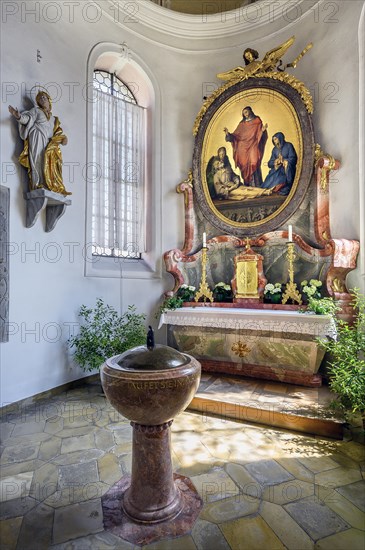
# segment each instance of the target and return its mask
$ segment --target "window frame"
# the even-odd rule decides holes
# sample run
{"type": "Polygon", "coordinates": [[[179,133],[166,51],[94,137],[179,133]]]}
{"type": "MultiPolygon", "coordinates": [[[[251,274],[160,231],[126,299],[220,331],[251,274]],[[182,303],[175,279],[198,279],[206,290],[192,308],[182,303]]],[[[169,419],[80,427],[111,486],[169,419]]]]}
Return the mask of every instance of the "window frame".
{"type": "Polygon", "coordinates": [[[87,115],[87,138],[86,183],[86,212],[84,262],[84,275],[88,277],[125,278],[137,279],[162,278],[162,226],[161,203],[162,198],[161,185],[156,185],[161,179],[161,125],[157,123],[161,118],[161,97],[157,82],[149,68],[137,54],[133,53],[133,59],[124,57],[121,45],[108,43],[100,43],[91,50],[88,61],[87,80],[86,86],[88,99],[86,103],[87,115]],[[117,65],[123,65],[117,72],[117,77],[128,84],[131,82],[133,86],[128,86],[140,105],[146,108],[147,117],[147,146],[145,200],[145,249],[142,253],[140,259],[136,259],[96,256],[92,254],[91,229],[93,164],[92,108],[93,78],[94,70],[101,70],[114,73],[110,59],[114,59],[117,65]],[[123,78],[125,73],[129,78],[123,78]]]}

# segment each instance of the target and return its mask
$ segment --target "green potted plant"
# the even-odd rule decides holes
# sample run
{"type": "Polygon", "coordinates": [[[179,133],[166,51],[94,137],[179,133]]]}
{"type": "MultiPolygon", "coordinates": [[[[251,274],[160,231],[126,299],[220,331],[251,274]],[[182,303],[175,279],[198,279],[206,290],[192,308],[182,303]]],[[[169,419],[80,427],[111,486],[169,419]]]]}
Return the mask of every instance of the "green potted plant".
{"type": "Polygon", "coordinates": [[[79,316],[82,320],[79,331],[76,335],[71,335],[68,341],[69,348],[74,348],[74,359],[84,371],[91,371],[100,367],[107,358],[122,353],[128,349],[144,344],[146,341],[145,314],[137,314],[134,306],[128,306],[127,311],[120,316],[112,306],[106,305],[102,299],[98,297],[95,308],[89,308],[84,305],[82,305],[79,311],[79,316]]]}
{"type": "Polygon", "coordinates": [[[176,294],[177,297],[182,299],[184,303],[185,302],[192,302],[194,299],[196,291],[196,287],[191,285],[183,284],[182,284],[178,290],[176,294]]]}
{"type": "Polygon", "coordinates": [[[353,306],[357,316],[352,324],[337,318],[333,315],[336,325],[336,337],[327,341],[320,340],[320,343],[329,354],[328,367],[330,388],[337,394],[337,398],[333,403],[333,405],[341,408],[346,414],[353,413],[360,413],[364,426],[365,414],[365,296],[356,289],[350,293],[353,295],[353,306]]]}
{"type": "Polygon", "coordinates": [[[300,283],[302,296],[304,302],[309,302],[310,298],[317,299],[321,299],[321,292],[322,282],[316,279],[312,279],[308,281],[304,280],[300,283]]]}
{"type": "Polygon", "coordinates": [[[282,284],[280,283],[269,283],[265,285],[264,293],[265,299],[271,303],[277,303],[275,304],[281,303],[282,299],[282,284]]]}
{"type": "Polygon", "coordinates": [[[232,292],[231,287],[230,285],[223,282],[219,282],[214,286],[213,293],[214,301],[219,302],[230,302],[232,299],[232,292]]]}

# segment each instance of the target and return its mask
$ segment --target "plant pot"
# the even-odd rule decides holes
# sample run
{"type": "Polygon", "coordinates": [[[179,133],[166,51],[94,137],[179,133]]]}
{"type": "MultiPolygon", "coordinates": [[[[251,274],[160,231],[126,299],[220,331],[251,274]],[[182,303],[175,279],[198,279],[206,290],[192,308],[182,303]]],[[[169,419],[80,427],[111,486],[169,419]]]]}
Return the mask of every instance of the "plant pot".
{"type": "Polygon", "coordinates": [[[282,299],[282,297],[281,293],[279,293],[271,295],[270,299],[271,303],[276,304],[277,304],[281,303],[282,299]]]}

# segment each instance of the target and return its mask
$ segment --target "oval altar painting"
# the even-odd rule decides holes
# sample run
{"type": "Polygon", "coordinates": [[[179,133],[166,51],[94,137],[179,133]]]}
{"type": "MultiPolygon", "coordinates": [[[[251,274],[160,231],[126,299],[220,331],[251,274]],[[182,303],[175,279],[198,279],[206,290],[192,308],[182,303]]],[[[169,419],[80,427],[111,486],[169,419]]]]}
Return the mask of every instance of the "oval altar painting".
{"type": "Polygon", "coordinates": [[[309,184],[314,162],[314,140],[311,119],[298,93],[287,84],[266,79],[250,79],[227,90],[212,103],[203,117],[197,136],[194,154],[194,174],[195,190],[203,210],[212,223],[223,230],[237,235],[262,233],[280,226],[294,211],[300,203],[309,184]]]}

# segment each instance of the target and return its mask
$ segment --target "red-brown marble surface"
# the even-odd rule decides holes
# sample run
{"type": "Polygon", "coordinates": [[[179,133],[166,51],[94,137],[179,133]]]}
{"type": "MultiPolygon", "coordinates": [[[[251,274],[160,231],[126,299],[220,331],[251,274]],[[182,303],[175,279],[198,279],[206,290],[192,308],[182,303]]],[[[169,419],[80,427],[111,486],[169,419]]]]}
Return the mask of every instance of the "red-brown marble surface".
{"type": "Polygon", "coordinates": [[[146,545],[167,538],[182,536],[190,532],[199,514],[203,504],[202,501],[190,479],[182,475],[174,474],[174,482],[181,496],[182,505],[181,510],[177,517],[160,523],[142,524],[132,521],[124,512],[122,505],[124,495],[131,482],[130,476],[125,476],[113,486],[101,499],[102,505],[105,531],[109,532],[133,544],[140,545],[146,545]]]}

